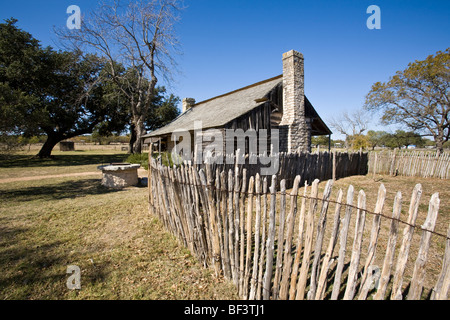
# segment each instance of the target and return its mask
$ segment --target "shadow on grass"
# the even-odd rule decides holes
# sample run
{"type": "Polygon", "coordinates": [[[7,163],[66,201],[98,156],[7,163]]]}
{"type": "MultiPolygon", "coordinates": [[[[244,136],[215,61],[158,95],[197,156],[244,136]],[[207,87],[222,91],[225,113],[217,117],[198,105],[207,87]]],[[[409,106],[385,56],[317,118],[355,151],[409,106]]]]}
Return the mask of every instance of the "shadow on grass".
{"type": "Polygon", "coordinates": [[[43,186],[23,187],[21,188],[2,190],[1,201],[8,201],[8,200],[16,202],[42,200],[47,201],[65,199],[71,199],[93,195],[97,195],[120,192],[124,189],[112,189],[101,185],[101,179],[83,179],[81,180],[69,180],[59,183],[50,184],[43,186]]]}
{"type": "Polygon", "coordinates": [[[49,273],[49,269],[58,266],[64,267],[67,263],[67,259],[54,251],[63,244],[59,242],[54,242],[43,245],[35,246],[27,246],[16,240],[28,230],[7,230],[1,229],[0,232],[4,240],[3,234],[8,234],[10,240],[5,243],[5,241],[0,242],[3,248],[0,260],[0,269],[4,270],[0,276],[0,296],[4,299],[29,299],[35,292],[36,288],[43,287],[45,283],[52,282],[62,282],[64,276],[62,272],[59,276],[52,272],[49,273]]]}
{"type": "Polygon", "coordinates": [[[51,159],[41,159],[26,155],[10,155],[5,159],[0,159],[0,168],[15,168],[20,167],[22,168],[33,167],[68,166],[92,165],[96,164],[101,165],[116,162],[123,162],[129,155],[121,153],[113,154],[84,154],[81,150],[79,154],[56,155],[51,159]]]}
{"type": "Polygon", "coordinates": [[[24,235],[34,232],[31,228],[14,228],[3,223],[0,227],[0,271],[0,299],[34,299],[38,298],[49,299],[65,298],[69,291],[66,286],[66,280],[70,275],[66,273],[68,265],[75,263],[84,262],[80,265],[82,273],[82,285],[89,286],[104,280],[109,272],[109,266],[106,264],[97,264],[94,266],[84,263],[85,258],[81,255],[70,255],[69,251],[63,248],[68,244],[57,240],[44,243],[32,243],[23,241],[24,235]]]}

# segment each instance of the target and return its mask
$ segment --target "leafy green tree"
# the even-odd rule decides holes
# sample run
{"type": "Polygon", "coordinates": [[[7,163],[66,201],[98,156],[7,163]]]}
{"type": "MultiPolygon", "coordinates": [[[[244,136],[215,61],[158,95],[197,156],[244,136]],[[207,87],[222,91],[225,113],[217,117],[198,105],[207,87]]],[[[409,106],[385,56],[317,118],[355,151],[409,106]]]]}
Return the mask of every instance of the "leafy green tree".
{"type": "Polygon", "coordinates": [[[48,49],[40,49],[38,41],[29,34],[18,29],[14,24],[18,21],[14,19],[9,19],[0,25],[0,131],[5,140],[7,136],[18,135],[26,128],[26,110],[39,103],[39,97],[34,94],[40,85],[46,82],[45,71],[48,64],[48,49]]]}
{"type": "Polygon", "coordinates": [[[364,149],[368,148],[370,144],[368,139],[367,136],[366,136],[362,134],[357,134],[349,136],[347,138],[350,144],[354,150],[359,150],[360,148],[364,149]]]}
{"type": "Polygon", "coordinates": [[[116,105],[109,103],[103,98],[107,95],[109,87],[106,80],[102,79],[101,74],[103,66],[102,61],[95,56],[80,57],[77,53],[63,52],[65,53],[54,53],[56,61],[54,68],[50,74],[51,84],[46,93],[45,99],[39,111],[39,121],[35,122],[48,138],[38,155],[40,157],[49,157],[53,148],[58,142],[80,135],[92,132],[99,123],[111,119],[116,112],[116,105]]]}
{"type": "Polygon", "coordinates": [[[329,140],[328,136],[313,136],[311,139],[311,143],[314,145],[327,146],[327,148],[329,144],[329,140]]]}
{"type": "Polygon", "coordinates": [[[434,55],[430,55],[424,60],[410,63],[406,69],[398,72],[386,83],[376,82],[366,97],[365,109],[382,112],[382,122],[386,124],[404,124],[412,131],[433,137],[438,150],[442,153],[444,142],[449,140],[450,130],[450,47],[443,52],[439,51],[434,55]]]}
{"type": "Polygon", "coordinates": [[[82,134],[91,133],[98,124],[114,117],[116,106],[112,104],[106,99],[113,89],[108,83],[110,82],[106,76],[102,76],[104,61],[94,55],[81,56],[79,52],[56,52],[50,47],[42,48],[39,42],[28,33],[20,29],[15,25],[18,20],[10,19],[0,25],[0,92],[4,94],[0,100],[1,129],[2,133],[20,132],[26,137],[45,133],[47,139],[37,156],[42,158],[49,157],[55,145],[59,142],[82,134]]]}
{"type": "Polygon", "coordinates": [[[384,139],[384,143],[387,147],[394,148],[399,148],[406,147],[413,145],[420,147],[424,146],[425,142],[422,137],[418,134],[413,132],[406,132],[402,130],[395,130],[397,131],[393,134],[388,134],[384,139]]]}
{"type": "Polygon", "coordinates": [[[377,146],[379,147],[385,145],[386,141],[386,139],[389,135],[390,134],[384,131],[379,131],[369,130],[366,135],[368,140],[369,145],[372,149],[373,151],[377,146]]]}

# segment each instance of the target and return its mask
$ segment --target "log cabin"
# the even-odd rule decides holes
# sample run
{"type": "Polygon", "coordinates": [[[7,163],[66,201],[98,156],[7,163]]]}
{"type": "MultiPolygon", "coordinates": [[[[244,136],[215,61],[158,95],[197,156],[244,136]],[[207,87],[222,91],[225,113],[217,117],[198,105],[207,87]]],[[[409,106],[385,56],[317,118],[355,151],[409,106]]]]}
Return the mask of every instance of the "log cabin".
{"type": "MultiPolygon", "coordinates": [[[[268,144],[272,143],[271,136],[274,129],[278,131],[278,151],[290,153],[303,151],[311,152],[311,136],[327,135],[331,137],[332,132],[323,121],[305,95],[304,88],[304,56],[299,52],[292,50],[283,54],[282,58],[283,66],[283,74],[250,85],[197,103],[194,98],[184,98],[182,106],[182,113],[170,123],[163,127],[147,134],[143,138],[143,143],[151,146],[152,150],[171,151],[178,142],[171,136],[176,132],[182,130],[191,134],[190,143],[193,151],[199,134],[203,134],[200,147],[204,148],[211,140],[205,137],[210,129],[220,130],[225,138],[227,130],[234,130],[241,129],[246,132],[252,129],[258,133],[260,129],[266,129],[268,144]],[[201,123],[202,130],[200,133],[195,127],[195,123],[201,123]]],[[[247,141],[245,154],[248,152],[249,146],[247,141]]]]}

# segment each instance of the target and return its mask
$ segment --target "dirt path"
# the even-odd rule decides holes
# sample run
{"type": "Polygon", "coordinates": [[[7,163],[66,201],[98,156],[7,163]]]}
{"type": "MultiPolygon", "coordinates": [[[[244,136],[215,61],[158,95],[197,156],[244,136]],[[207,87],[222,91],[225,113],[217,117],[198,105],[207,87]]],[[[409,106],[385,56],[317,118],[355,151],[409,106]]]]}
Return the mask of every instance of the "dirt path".
{"type": "MultiPolygon", "coordinates": [[[[0,179],[0,183],[8,183],[12,182],[29,181],[47,179],[59,178],[70,177],[91,176],[99,176],[100,179],[102,174],[99,170],[95,172],[86,172],[74,173],[64,174],[52,175],[38,176],[20,177],[14,178],[0,179]]],[[[139,169],[138,174],[141,178],[142,176],[146,177],[148,172],[144,169],[139,169]]]]}
{"type": "Polygon", "coordinates": [[[83,176],[96,175],[100,176],[102,172],[83,172],[79,173],[64,174],[54,175],[38,176],[20,177],[14,178],[0,179],[0,183],[18,182],[23,181],[28,181],[46,179],[54,178],[71,177],[83,176]]]}

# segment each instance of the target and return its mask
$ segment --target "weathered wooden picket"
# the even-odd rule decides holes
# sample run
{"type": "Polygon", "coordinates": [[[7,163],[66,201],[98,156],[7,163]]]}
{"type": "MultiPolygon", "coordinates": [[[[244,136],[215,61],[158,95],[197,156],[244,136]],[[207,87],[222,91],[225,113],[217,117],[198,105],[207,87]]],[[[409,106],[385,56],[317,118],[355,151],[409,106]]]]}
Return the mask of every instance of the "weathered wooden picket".
{"type": "Polygon", "coordinates": [[[450,153],[443,153],[438,156],[436,152],[397,150],[391,150],[393,151],[371,152],[369,154],[369,172],[376,174],[383,174],[407,176],[412,176],[430,178],[450,179],[450,153]]]}
{"type": "Polygon", "coordinates": [[[169,232],[173,234],[207,267],[212,267],[217,276],[221,275],[233,282],[243,299],[418,299],[424,298],[447,299],[450,280],[450,227],[446,236],[434,232],[440,201],[437,193],[431,197],[426,221],[421,227],[415,225],[422,191],[419,183],[414,190],[410,203],[407,222],[399,220],[403,196],[398,192],[394,202],[392,214],[383,213],[386,195],[385,187],[380,184],[377,202],[373,213],[366,208],[366,197],[364,191],[359,191],[355,205],[353,185],[349,187],[344,200],[344,191],[338,190],[336,198],[332,199],[333,179],[329,180],[319,196],[319,180],[315,179],[311,184],[300,185],[301,177],[296,175],[291,191],[286,189],[286,181],[281,179],[278,190],[277,175],[261,178],[258,174],[247,178],[247,169],[242,170],[214,171],[210,165],[205,165],[205,170],[186,165],[170,168],[159,165],[151,158],[149,170],[149,207],[151,212],[159,217],[169,232]],[[432,236],[437,237],[440,244],[445,243],[445,253],[442,247],[443,260],[438,261],[441,271],[430,286],[427,281],[427,260],[432,236]],[[371,231],[365,229],[367,215],[373,216],[371,231]],[[404,227],[402,239],[398,239],[400,224],[404,227]],[[417,252],[415,261],[412,253],[414,244],[417,252]],[[413,235],[420,237],[420,241],[413,241],[413,235]],[[354,234],[352,245],[349,249],[352,234],[354,234]],[[407,263],[412,271],[407,274],[407,263]],[[398,240],[402,241],[400,247],[396,246],[398,240]]]}

